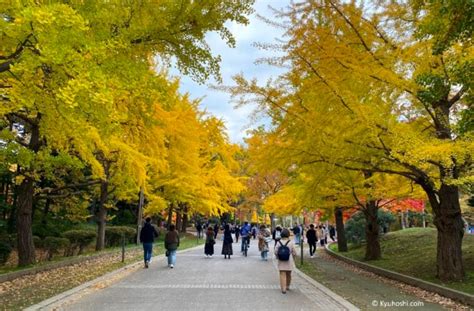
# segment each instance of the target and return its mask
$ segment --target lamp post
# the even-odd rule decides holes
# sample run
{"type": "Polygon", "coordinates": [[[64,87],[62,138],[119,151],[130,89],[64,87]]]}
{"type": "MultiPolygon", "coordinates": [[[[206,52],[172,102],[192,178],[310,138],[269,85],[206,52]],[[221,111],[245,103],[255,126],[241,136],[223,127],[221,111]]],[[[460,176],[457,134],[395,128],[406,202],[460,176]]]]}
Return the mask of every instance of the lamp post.
{"type": "Polygon", "coordinates": [[[303,224],[301,232],[300,242],[301,256],[300,263],[302,267],[303,264],[304,247],[304,229],[305,229],[304,225],[305,221],[305,217],[303,215],[303,224]]]}

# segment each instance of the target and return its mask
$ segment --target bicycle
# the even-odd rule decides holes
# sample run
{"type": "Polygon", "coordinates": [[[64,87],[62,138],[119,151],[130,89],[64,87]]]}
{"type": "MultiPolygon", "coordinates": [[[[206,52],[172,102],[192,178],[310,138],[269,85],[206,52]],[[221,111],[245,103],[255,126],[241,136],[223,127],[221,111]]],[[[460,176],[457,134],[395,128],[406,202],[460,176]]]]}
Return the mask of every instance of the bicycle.
{"type": "Polygon", "coordinates": [[[244,252],[244,256],[247,257],[248,247],[249,249],[250,236],[246,236],[248,237],[242,237],[243,246],[244,252]]]}

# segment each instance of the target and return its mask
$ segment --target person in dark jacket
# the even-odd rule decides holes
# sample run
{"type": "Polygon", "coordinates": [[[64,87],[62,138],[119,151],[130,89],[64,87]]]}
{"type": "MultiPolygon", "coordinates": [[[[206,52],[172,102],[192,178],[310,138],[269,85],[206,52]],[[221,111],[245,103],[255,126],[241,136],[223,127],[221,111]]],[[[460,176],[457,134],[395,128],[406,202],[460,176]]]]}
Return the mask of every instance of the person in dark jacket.
{"type": "Polygon", "coordinates": [[[167,233],[165,237],[165,249],[167,250],[168,264],[169,268],[174,268],[174,266],[176,262],[176,253],[178,246],[179,248],[180,240],[179,235],[177,231],[175,229],[175,225],[171,224],[167,233]]]}
{"type": "Polygon", "coordinates": [[[148,268],[152,255],[153,246],[154,238],[158,237],[158,233],[156,229],[152,224],[151,226],[151,218],[147,217],[144,225],[140,232],[140,242],[143,243],[145,268],[148,268]]]}
{"type": "Polygon", "coordinates": [[[236,225],[234,231],[235,231],[235,235],[236,241],[234,242],[238,243],[240,232],[240,226],[238,225],[236,225]]]}
{"type": "Polygon", "coordinates": [[[222,253],[225,257],[223,258],[227,259],[226,258],[230,259],[230,256],[233,255],[232,243],[233,243],[232,235],[230,229],[230,227],[227,223],[224,228],[224,235],[223,242],[222,253]]]}
{"type": "Polygon", "coordinates": [[[212,257],[212,256],[214,253],[214,247],[215,241],[213,228],[212,227],[208,227],[206,233],[206,238],[205,247],[204,249],[206,257],[212,257]]]}
{"type": "Polygon", "coordinates": [[[306,233],[307,242],[309,246],[310,257],[313,258],[314,258],[314,254],[316,250],[317,237],[315,228],[313,224],[312,225],[311,223],[310,228],[306,233]]]}
{"type": "Polygon", "coordinates": [[[201,238],[202,234],[202,229],[203,231],[202,225],[199,223],[197,223],[196,228],[198,239],[201,238]]]}
{"type": "Polygon", "coordinates": [[[217,237],[219,230],[219,225],[216,223],[214,226],[214,238],[217,239],[217,237]]]}
{"type": "MultiPolygon", "coordinates": [[[[329,228],[329,234],[332,241],[335,242],[336,231],[334,226],[330,225],[329,228]]],[[[385,227],[384,228],[385,230],[385,227]]]]}

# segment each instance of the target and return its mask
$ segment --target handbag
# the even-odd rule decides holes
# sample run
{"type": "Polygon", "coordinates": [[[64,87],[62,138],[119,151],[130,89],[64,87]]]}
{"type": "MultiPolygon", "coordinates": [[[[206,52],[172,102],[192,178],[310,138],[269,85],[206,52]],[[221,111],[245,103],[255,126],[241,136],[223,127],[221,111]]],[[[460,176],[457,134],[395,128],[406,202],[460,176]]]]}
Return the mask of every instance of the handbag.
{"type": "Polygon", "coordinates": [[[165,254],[167,258],[169,255],[169,251],[167,249],[165,254]]]}
{"type": "Polygon", "coordinates": [[[266,237],[264,239],[265,243],[267,243],[267,244],[271,242],[273,241],[271,240],[273,240],[271,236],[266,237]]]}

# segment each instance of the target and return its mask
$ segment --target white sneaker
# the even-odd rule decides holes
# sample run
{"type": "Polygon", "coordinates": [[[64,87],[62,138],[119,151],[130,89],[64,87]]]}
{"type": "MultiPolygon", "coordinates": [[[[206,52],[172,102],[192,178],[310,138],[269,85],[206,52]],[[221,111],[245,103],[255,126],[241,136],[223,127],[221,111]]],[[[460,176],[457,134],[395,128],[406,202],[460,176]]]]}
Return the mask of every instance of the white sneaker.
{"type": "Polygon", "coordinates": [[[314,256],[310,256],[310,258],[314,258],[314,256]]]}
{"type": "Polygon", "coordinates": [[[171,263],[170,268],[174,268],[174,265],[172,264],[171,263]]]}

